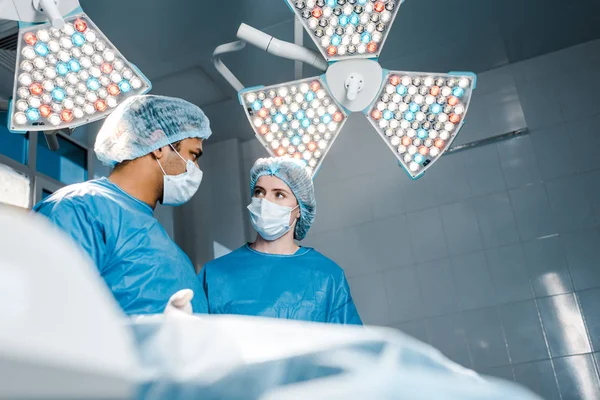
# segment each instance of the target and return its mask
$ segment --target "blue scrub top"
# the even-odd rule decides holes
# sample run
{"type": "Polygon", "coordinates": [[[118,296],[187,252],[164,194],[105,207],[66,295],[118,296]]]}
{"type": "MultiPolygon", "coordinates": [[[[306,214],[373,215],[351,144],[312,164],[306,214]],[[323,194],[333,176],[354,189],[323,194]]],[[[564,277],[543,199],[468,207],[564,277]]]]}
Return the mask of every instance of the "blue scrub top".
{"type": "Polygon", "coordinates": [[[337,264],[313,249],[302,247],[293,255],[275,255],[258,252],[247,244],[229,254],[217,259],[205,265],[199,276],[208,301],[209,314],[235,314],[332,323],[361,325],[362,323],[351,296],[349,287],[343,271],[337,264]]]}
{"type": "Polygon", "coordinates": [[[194,313],[207,313],[206,300],[190,260],[168,235],[154,216],[150,206],[131,196],[105,178],[64,187],[35,206],[33,210],[45,216],[67,233],[85,249],[95,263],[101,275],[126,314],[141,314],[162,313],[170,297],[179,290],[188,288],[193,290],[195,294],[192,303],[194,313]]]}

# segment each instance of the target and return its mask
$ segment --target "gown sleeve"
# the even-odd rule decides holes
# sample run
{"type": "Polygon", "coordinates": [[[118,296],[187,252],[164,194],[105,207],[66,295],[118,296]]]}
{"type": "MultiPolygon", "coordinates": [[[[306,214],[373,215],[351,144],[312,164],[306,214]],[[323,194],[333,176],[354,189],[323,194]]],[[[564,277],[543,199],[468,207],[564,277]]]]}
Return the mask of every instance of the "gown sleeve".
{"type": "MultiPolygon", "coordinates": [[[[45,216],[55,225],[72,237],[76,243],[85,250],[92,259],[101,273],[107,260],[104,226],[97,223],[96,219],[92,219],[85,206],[71,199],[63,199],[59,201],[48,203],[41,203],[35,206],[33,210],[39,214],[45,216]]],[[[104,216],[110,219],[112,216],[104,216]]]]}
{"type": "Polygon", "coordinates": [[[202,268],[198,274],[198,278],[200,285],[199,285],[203,292],[198,294],[198,295],[202,296],[205,301],[206,305],[206,313],[210,313],[210,300],[208,284],[207,277],[207,270],[208,264],[205,264],[202,268]]]}
{"type": "Polygon", "coordinates": [[[357,310],[351,295],[349,286],[345,276],[342,272],[338,285],[338,286],[334,292],[335,294],[333,299],[332,310],[327,321],[331,323],[357,325],[362,325],[362,321],[357,310]]]}

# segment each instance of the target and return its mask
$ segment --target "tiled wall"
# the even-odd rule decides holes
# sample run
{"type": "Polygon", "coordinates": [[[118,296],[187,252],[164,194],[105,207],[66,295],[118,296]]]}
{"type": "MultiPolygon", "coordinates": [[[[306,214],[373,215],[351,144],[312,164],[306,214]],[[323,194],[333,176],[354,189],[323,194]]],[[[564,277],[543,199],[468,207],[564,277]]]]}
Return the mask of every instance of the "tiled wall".
{"type": "MultiPolygon", "coordinates": [[[[600,40],[481,74],[478,88],[458,144],[528,126],[530,135],[444,157],[421,179],[412,183],[400,169],[386,146],[361,116],[352,116],[333,147],[315,181],[318,204],[317,220],[303,244],[315,247],[339,263],[347,273],[361,315],[367,323],[394,326],[438,348],[454,360],[475,370],[523,383],[549,399],[600,399],[598,372],[600,345],[600,100],[600,40]]],[[[255,140],[243,144],[244,165],[247,172],[255,158],[265,154],[255,140]]]]}

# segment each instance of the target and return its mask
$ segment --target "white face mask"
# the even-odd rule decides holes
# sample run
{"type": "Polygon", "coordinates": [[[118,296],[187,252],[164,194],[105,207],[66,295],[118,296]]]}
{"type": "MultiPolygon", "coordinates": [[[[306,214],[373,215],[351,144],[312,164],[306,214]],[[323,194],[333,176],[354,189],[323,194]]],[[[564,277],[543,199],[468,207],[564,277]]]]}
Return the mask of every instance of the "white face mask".
{"type": "Polygon", "coordinates": [[[251,222],[254,228],[261,237],[268,241],[273,241],[278,239],[287,233],[291,228],[290,224],[291,214],[298,206],[292,208],[278,205],[262,198],[252,198],[252,203],[247,207],[250,213],[251,222]]]}
{"type": "Polygon", "coordinates": [[[164,175],[163,180],[163,198],[162,205],[176,206],[184,204],[191,199],[198,189],[202,181],[203,173],[192,160],[185,160],[171,145],[171,147],[176,153],[186,164],[186,172],[176,175],[167,175],[158,158],[157,161],[164,175]]]}

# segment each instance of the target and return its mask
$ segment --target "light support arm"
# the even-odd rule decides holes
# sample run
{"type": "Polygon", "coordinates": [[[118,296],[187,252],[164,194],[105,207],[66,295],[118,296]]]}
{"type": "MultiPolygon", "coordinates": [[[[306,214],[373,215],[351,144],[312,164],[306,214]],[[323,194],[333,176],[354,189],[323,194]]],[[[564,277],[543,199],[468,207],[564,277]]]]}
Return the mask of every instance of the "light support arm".
{"type": "Polygon", "coordinates": [[[215,68],[232,87],[238,92],[244,89],[244,85],[239,80],[223,62],[220,57],[224,54],[240,51],[245,47],[247,43],[276,56],[302,62],[313,66],[323,71],[327,71],[328,65],[321,55],[317,53],[295,44],[279,40],[265,33],[246,24],[242,23],[238,29],[237,36],[240,40],[224,44],[217,47],[214,51],[212,57],[212,61],[215,68]]]}
{"type": "Polygon", "coordinates": [[[46,140],[46,142],[50,151],[55,151],[59,150],[60,147],[57,136],[57,131],[48,131],[43,133],[46,140]]]}
{"type": "Polygon", "coordinates": [[[242,23],[239,28],[237,34],[238,38],[263,50],[276,56],[302,62],[313,66],[323,71],[327,70],[328,64],[319,53],[317,53],[298,45],[280,40],[246,24],[242,23]]]}
{"type": "Polygon", "coordinates": [[[216,69],[231,86],[238,92],[244,89],[243,85],[225,64],[221,61],[221,55],[224,54],[239,51],[246,47],[246,42],[239,40],[241,41],[232,42],[221,45],[216,48],[213,53],[212,58],[212,62],[216,69]]]}
{"type": "Polygon", "coordinates": [[[80,8],[79,0],[7,0],[1,2],[0,13],[0,19],[6,19],[28,24],[35,23],[42,23],[49,20],[52,24],[52,26],[59,29],[64,27],[64,17],[80,8]]]}
{"type": "Polygon", "coordinates": [[[36,10],[46,15],[54,28],[58,29],[62,29],[65,24],[63,17],[58,7],[59,0],[33,0],[33,5],[36,10]]]}

